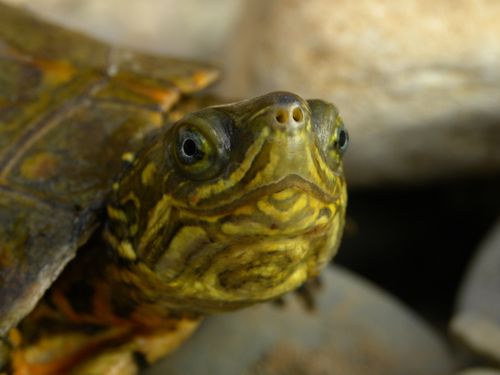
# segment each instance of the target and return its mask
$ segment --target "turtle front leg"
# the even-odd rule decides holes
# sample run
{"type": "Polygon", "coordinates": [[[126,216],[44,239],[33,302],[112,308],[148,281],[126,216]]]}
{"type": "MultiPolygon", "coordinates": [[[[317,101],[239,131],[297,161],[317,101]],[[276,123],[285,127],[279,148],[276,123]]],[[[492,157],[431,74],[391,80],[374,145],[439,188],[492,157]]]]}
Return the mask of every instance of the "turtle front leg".
{"type": "Polygon", "coordinates": [[[113,327],[94,333],[75,332],[71,331],[44,336],[26,346],[21,344],[13,350],[11,359],[12,371],[13,375],[54,375],[58,374],[85,375],[91,374],[108,375],[134,375],[138,373],[141,361],[151,364],[175,349],[190,336],[199,323],[199,320],[182,319],[175,323],[175,328],[148,330],[135,327],[113,327]]]}
{"type": "Polygon", "coordinates": [[[125,350],[111,350],[111,351],[103,353],[79,366],[72,371],[71,370],[71,375],[136,375],[139,373],[139,366],[132,352],[125,350]]]}
{"type": "Polygon", "coordinates": [[[178,324],[175,331],[169,330],[151,333],[137,334],[128,342],[116,348],[113,348],[100,353],[75,368],[70,375],[134,375],[138,374],[139,368],[144,362],[149,365],[155,362],[177,348],[189,337],[199,324],[199,320],[193,321],[184,320],[178,324]]]}

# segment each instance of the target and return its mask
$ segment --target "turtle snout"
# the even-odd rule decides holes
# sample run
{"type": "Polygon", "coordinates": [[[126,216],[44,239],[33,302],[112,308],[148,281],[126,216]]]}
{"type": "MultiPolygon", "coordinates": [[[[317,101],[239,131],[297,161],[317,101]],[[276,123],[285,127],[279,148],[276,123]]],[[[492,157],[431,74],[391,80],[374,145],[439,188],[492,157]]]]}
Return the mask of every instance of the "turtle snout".
{"type": "Polygon", "coordinates": [[[292,132],[299,130],[304,126],[307,120],[308,114],[307,104],[305,103],[299,98],[294,95],[284,94],[285,95],[278,96],[272,106],[271,112],[274,126],[279,129],[285,129],[292,132]]]}

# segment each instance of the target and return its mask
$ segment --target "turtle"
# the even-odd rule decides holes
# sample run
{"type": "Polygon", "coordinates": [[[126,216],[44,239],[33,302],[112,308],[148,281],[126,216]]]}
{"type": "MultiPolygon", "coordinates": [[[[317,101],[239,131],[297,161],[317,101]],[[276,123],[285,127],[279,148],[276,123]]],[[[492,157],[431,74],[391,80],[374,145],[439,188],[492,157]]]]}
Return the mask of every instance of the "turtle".
{"type": "Polygon", "coordinates": [[[135,374],[185,342],[205,315],[233,310],[278,298],[317,276],[338,250],[343,230],[347,198],[342,159],[348,144],[348,133],[335,105],[319,99],[306,100],[295,94],[281,91],[227,104],[206,90],[218,79],[219,70],[209,64],[143,53],[112,46],[85,35],[48,23],[23,10],[0,4],[0,304],[1,372],[16,374],[135,374]]]}

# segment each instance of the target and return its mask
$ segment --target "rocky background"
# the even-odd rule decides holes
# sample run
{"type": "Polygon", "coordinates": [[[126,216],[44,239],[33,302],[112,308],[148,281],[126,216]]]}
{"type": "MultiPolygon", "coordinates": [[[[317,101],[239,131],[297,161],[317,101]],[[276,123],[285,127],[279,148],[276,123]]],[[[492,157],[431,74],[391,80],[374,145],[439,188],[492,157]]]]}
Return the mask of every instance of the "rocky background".
{"type": "Polygon", "coordinates": [[[350,204],[345,239],[337,262],[377,284],[401,301],[419,317],[353,275],[336,270],[320,294],[330,307],[322,307],[314,318],[293,306],[276,316],[272,307],[263,307],[208,321],[199,333],[171,359],[159,366],[167,373],[184,373],[193,357],[203,364],[200,371],[214,365],[221,373],[282,374],[359,374],[374,373],[443,374],[463,370],[463,374],[500,373],[500,338],[500,223],[493,227],[500,211],[500,0],[406,0],[398,2],[386,0],[182,0],[37,0],[8,0],[32,10],[55,22],[90,33],[110,42],[153,52],[212,61],[224,68],[223,82],[213,90],[225,98],[240,98],[275,90],[290,90],[307,97],[319,97],[332,100],[339,106],[353,140],[345,162],[350,184],[350,204]],[[243,330],[238,336],[229,327],[239,327],[242,322],[255,322],[252,348],[240,345],[250,333],[243,330]],[[366,318],[367,312],[375,312],[381,305],[390,319],[366,318]],[[245,369],[232,367],[231,358],[244,358],[245,369]],[[422,358],[407,353],[428,353],[428,347],[438,348],[422,358]],[[292,337],[288,324],[303,327],[292,337]],[[325,337],[322,327],[341,333],[325,337]],[[214,345],[202,346],[205,341],[214,337],[219,332],[214,345]],[[399,352],[395,349],[403,340],[407,343],[399,352]],[[230,352],[225,340],[236,344],[230,352]],[[404,322],[391,331],[395,321],[404,322]]]}

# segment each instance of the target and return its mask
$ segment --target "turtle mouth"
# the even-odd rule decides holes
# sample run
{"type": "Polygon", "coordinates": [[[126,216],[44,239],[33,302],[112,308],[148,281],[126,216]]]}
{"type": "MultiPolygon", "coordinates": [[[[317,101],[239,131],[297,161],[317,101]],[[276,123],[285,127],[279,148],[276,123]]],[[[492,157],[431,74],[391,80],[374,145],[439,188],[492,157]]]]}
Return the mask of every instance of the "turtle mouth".
{"type": "Polygon", "coordinates": [[[205,215],[216,216],[227,214],[237,211],[239,208],[248,206],[255,202],[258,202],[267,197],[275,197],[285,190],[294,189],[303,195],[311,197],[325,205],[329,205],[337,201],[342,193],[335,188],[333,193],[327,192],[316,184],[296,174],[291,174],[279,180],[263,185],[246,192],[230,200],[225,200],[223,196],[218,199],[211,198],[207,205],[202,201],[198,202],[197,207],[191,207],[187,209],[195,214],[201,212],[205,215]],[[217,202],[216,206],[212,203],[215,201],[217,202]]]}
{"type": "Polygon", "coordinates": [[[220,232],[225,235],[242,238],[253,237],[252,241],[258,241],[263,238],[290,238],[300,236],[314,236],[324,234],[328,229],[333,217],[338,211],[340,194],[334,195],[326,193],[315,185],[295,175],[291,175],[281,181],[268,185],[244,195],[231,203],[219,206],[217,214],[220,215],[220,232]]]}
{"type": "Polygon", "coordinates": [[[250,204],[241,206],[221,220],[220,230],[224,235],[236,237],[252,237],[255,242],[263,238],[290,238],[302,236],[313,236],[320,235],[327,231],[331,220],[337,210],[334,203],[328,205],[312,196],[303,193],[293,188],[289,188],[272,195],[263,196],[257,201],[250,204]],[[276,200],[276,195],[287,196],[281,200],[276,200]]]}

